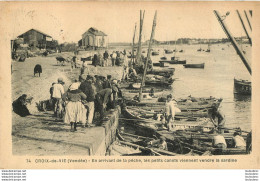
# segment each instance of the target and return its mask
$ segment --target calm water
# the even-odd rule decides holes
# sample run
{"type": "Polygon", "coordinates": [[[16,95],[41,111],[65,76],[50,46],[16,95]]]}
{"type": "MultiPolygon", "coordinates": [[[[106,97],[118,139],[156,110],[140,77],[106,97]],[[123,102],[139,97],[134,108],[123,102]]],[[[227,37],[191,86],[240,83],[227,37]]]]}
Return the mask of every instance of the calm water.
{"type": "MultiPolygon", "coordinates": [[[[199,45],[184,45],[175,47],[180,51],[181,47],[184,51],[183,53],[176,53],[176,56],[181,60],[185,59],[189,63],[205,63],[205,69],[186,69],[181,65],[176,65],[164,64],[176,68],[174,78],[178,78],[173,84],[173,95],[177,98],[191,95],[195,97],[205,97],[212,96],[224,99],[220,108],[224,114],[226,119],[226,126],[233,127],[240,127],[246,130],[251,130],[251,96],[235,97],[233,91],[234,77],[241,79],[251,80],[251,77],[238,55],[236,53],[233,47],[226,44],[221,44],[219,45],[211,45],[211,53],[203,52],[198,52],[199,45]]],[[[159,47],[155,47],[154,50],[160,50],[160,56],[152,56],[153,62],[158,62],[162,56],[166,56],[168,60],[175,54],[164,54],[163,49],[165,48],[174,50],[175,46],[161,46],[159,47]]],[[[246,55],[250,62],[251,58],[251,47],[246,47],[245,44],[242,48],[246,50],[246,55]]],[[[201,49],[207,49],[207,45],[201,45],[201,49]]]]}

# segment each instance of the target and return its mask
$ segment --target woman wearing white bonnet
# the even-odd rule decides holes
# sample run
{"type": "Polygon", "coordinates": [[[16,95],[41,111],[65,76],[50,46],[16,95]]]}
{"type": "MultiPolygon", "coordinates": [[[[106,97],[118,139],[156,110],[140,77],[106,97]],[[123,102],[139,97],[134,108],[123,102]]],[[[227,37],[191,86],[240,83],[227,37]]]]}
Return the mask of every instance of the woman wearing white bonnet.
{"type": "Polygon", "coordinates": [[[75,82],[76,83],[72,83],[68,90],[62,97],[63,101],[65,101],[67,102],[65,110],[65,114],[64,121],[66,123],[70,123],[71,127],[71,131],[77,131],[77,123],[82,122],[85,126],[86,120],[86,111],[87,111],[81,101],[86,99],[86,95],[77,88],[79,88],[79,84],[75,82]],[[73,130],[73,126],[74,124],[74,128],[73,130]]]}

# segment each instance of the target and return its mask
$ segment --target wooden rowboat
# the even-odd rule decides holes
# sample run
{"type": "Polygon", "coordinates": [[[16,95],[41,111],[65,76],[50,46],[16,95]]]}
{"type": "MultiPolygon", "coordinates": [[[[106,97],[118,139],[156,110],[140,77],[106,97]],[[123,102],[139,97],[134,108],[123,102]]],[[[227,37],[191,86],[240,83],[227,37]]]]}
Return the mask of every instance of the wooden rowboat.
{"type": "Polygon", "coordinates": [[[251,95],[251,83],[250,81],[242,80],[234,79],[234,94],[249,95],[251,95]]]}
{"type": "Polygon", "coordinates": [[[182,65],[186,68],[200,68],[204,69],[205,63],[200,63],[202,64],[188,64],[182,65]]]}

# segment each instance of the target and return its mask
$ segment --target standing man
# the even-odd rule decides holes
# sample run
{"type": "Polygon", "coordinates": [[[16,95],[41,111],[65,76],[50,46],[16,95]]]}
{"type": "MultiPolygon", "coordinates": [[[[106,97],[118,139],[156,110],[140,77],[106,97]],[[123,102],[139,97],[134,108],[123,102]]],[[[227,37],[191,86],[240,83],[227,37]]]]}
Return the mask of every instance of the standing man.
{"type": "Polygon", "coordinates": [[[107,51],[105,51],[103,55],[104,61],[104,66],[108,66],[107,63],[109,55],[107,51]]]}
{"type": "Polygon", "coordinates": [[[89,127],[93,126],[92,122],[93,122],[94,113],[95,109],[94,102],[95,101],[96,89],[94,83],[94,77],[89,75],[88,76],[86,80],[87,81],[82,82],[79,88],[83,93],[87,96],[85,105],[88,111],[87,112],[87,125],[85,126],[89,127]]]}
{"type": "Polygon", "coordinates": [[[61,118],[62,116],[62,96],[64,93],[64,86],[63,88],[64,83],[62,78],[58,78],[58,83],[54,84],[53,87],[53,92],[52,96],[54,101],[54,114],[57,118],[61,118]]]}
{"type": "Polygon", "coordinates": [[[167,95],[167,98],[165,106],[166,121],[167,125],[168,131],[171,131],[173,127],[173,125],[175,114],[175,104],[173,100],[172,99],[172,95],[170,94],[171,95],[167,95]]]}
{"type": "Polygon", "coordinates": [[[216,103],[213,104],[213,105],[211,117],[214,121],[215,122],[217,123],[219,131],[220,130],[222,130],[222,132],[225,130],[221,128],[223,128],[225,124],[225,120],[223,114],[224,113],[221,113],[216,103]]]}
{"type": "Polygon", "coordinates": [[[117,55],[115,51],[113,51],[112,55],[111,53],[112,66],[116,65],[115,64],[115,60],[116,62],[117,55]]]}
{"type": "Polygon", "coordinates": [[[103,86],[104,89],[109,88],[111,88],[111,80],[112,76],[111,75],[107,75],[107,79],[104,81],[103,86]]]}
{"type": "Polygon", "coordinates": [[[112,93],[112,89],[111,88],[108,88],[104,89],[100,91],[96,94],[96,100],[97,108],[97,112],[99,112],[100,116],[100,120],[104,118],[104,114],[107,106],[108,100],[109,102],[109,97],[110,97],[112,93]]]}

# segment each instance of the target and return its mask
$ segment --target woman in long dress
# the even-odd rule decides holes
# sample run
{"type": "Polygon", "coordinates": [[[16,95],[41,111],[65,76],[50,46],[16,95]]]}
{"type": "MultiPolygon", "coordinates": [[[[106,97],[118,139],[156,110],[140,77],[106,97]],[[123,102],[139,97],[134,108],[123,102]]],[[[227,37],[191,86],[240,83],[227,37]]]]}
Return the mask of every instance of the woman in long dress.
{"type": "Polygon", "coordinates": [[[86,95],[78,89],[79,85],[78,83],[73,83],[70,87],[68,91],[62,96],[63,101],[66,101],[67,105],[66,103],[65,113],[64,122],[69,124],[70,122],[71,127],[71,131],[77,131],[77,123],[82,122],[84,126],[86,123],[86,111],[87,111],[81,101],[86,99],[86,95]],[[73,126],[74,124],[74,128],[73,130],[73,126]]]}

